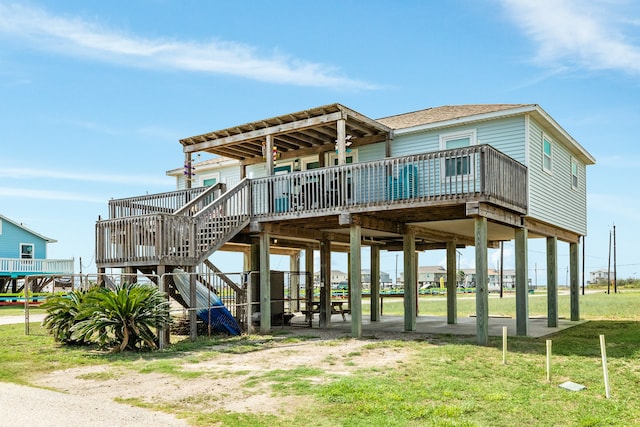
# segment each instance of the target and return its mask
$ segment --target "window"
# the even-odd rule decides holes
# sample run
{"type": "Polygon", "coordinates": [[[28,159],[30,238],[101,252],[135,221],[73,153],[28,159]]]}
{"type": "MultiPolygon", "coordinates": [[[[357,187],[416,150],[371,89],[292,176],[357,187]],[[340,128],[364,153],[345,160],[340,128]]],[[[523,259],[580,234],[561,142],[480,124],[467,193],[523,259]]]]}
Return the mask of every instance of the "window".
{"type": "Polygon", "coordinates": [[[202,176],[202,185],[203,187],[212,186],[220,182],[220,174],[218,173],[206,173],[208,174],[202,176]]]}
{"type": "Polygon", "coordinates": [[[20,258],[23,259],[33,259],[34,257],[34,245],[32,244],[20,244],[20,258]]]}
{"type": "MultiPolygon", "coordinates": [[[[345,160],[346,160],[346,164],[352,164],[353,162],[353,156],[347,156],[345,160]]],[[[338,157],[334,158],[334,166],[337,166],[338,164],[338,157]]]]}
{"type": "MultiPolygon", "coordinates": [[[[440,146],[441,150],[445,150],[469,147],[476,144],[476,133],[475,129],[470,131],[453,133],[440,135],[440,146]]],[[[470,156],[452,156],[452,157],[444,159],[444,178],[452,177],[465,176],[471,174],[471,161],[470,156]]]]}
{"type": "MultiPolygon", "coordinates": [[[[357,163],[358,159],[357,149],[349,149],[346,158],[346,164],[350,164],[357,163]]],[[[338,157],[337,153],[332,151],[333,152],[329,152],[328,158],[328,162],[324,164],[328,165],[327,166],[331,165],[336,166],[338,165],[338,157]]]]}
{"type": "Polygon", "coordinates": [[[571,161],[571,182],[572,188],[577,189],[579,181],[578,180],[578,164],[577,160],[572,158],[571,161]]]}
{"type": "Polygon", "coordinates": [[[2,221],[0,218],[0,235],[2,235],[2,221]]]}
{"type": "Polygon", "coordinates": [[[552,142],[543,134],[543,170],[550,172],[552,171],[552,142]]]}

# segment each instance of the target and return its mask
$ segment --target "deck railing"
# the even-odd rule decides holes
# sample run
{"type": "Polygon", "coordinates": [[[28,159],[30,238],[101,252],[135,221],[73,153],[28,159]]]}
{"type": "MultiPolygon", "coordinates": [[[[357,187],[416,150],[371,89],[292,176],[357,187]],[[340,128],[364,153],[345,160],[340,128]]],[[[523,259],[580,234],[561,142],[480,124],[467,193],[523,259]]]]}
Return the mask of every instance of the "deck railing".
{"type": "MultiPolygon", "coordinates": [[[[129,216],[136,209],[154,199],[150,196],[117,200],[121,210],[115,218],[98,222],[96,230],[96,262],[100,264],[121,265],[137,265],[161,263],[169,265],[197,265],[225,243],[255,218],[262,221],[292,218],[302,216],[311,217],[346,211],[351,212],[426,206],[452,202],[485,201],[525,214],[527,207],[527,170],[525,166],[488,145],[470,147],[380,160],[254,179],[246,179],[209,203],[213,190],[200,189],[201,194],[189,193],[194,202],[175,213],[180,208],[178,199],[187,197],[185,192],[164,193],[164,200],[172,200],[173,213],[150,213],[138,216],[129,216]]],[[[149,204],[148,210],[158,209],[160,204],[149,204]]]]}
{"type": "Polygon", "coordinates": [[[218,183],[209,187],[205,187],[206,189],[197,196],[174,212],[177,215],[182,215],[193,216],[207,207],[226,191],[226,184],[218,183]]]}
{"type": "Polygon", "coordinates": [[[129,217],[157,213],[173,213],[210,188],[208,187],[193,188],[162,193],[151,194],[135,197],[109,200],[109,219],[129,217]]]}
{"type": "Polygon", "coordinates": [[[30,259],[8,258],[0,258],[0,273],[13,273],[20,274],[24,273],[29,274],[42,274],[46,273],[57,274],[73,274],[74,270],[74,259],[30,259]]]}
{"type": "Polygon", "coordinates": [[[188,209],[180,214],[169,214],[161,213],[111,219],[98,221],[96,225],[96,260],[97,264],[142,265],[151,265],[159,263],[170,265],[197,265],[225,243],[230,238],[247,225],[250,219],[250,180],[244,180],[206,206],[192,210],[188,209]],[[195,212],[193,216],[189,214],[195,212]]]}
{"type": "Polygon", "coordinates": [[[334,210],[374,210],[381,206],[406,206],[453,200],[485,200],[520,211],[527,211],[527,170],[525,166],[488,145],[470,147],[326,168],[256,179],[252,181],[252,193],[253,215],[260,218],[282,218],[305,214],[320,214],[334,210]]]}

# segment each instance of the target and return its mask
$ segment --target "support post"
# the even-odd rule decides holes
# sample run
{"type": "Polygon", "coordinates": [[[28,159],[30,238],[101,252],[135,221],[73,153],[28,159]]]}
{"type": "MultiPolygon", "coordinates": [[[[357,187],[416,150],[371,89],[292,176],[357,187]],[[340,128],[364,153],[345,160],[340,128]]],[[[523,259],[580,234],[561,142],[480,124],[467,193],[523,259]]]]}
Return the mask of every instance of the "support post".
{"type": "Polygon", "coordinates": [[[338,159],[338,165],[346,165],[346,119],[340,119],[336,121],[337,131],[337,140],[336,145],[337,143],[338,159]]]}
{"type": "MultiPolygon", "coordinates": [[[[168,325],[158,325],[158,344],[160,350],[165,349],[170,343],[170,329],[168,325]]],[[[168,293],[168,289],[165,276],[166,270],[166,266],[160,264],[157,268],[156,273],[158,276],[158,287],[159,291],[165,294],[167,301],[169,298],[168,293]]]]}
{"type": "Polygon", "coordinates": [[[299,298],[300,300],[300,263],[301,251],[297,251],[296,253],[290,256],[290,274],[289,278],[290,290],[290,312],[298,312],[300,309],[299,298]]]}
{"type": "Polygon", "coordinates": [[[475,259],[476,273],[476,317],[477,343],[480,345],[488,345],[488,275],[487,240],[487,218],[479,216],[475,218],[475,259]]]}
{"type": "Polygon", "coordinates": [[[415,273],[415,233],[407,233],[403,235],[404,281],[404,331],[416,331],[416,304],[417,300],[416,295],[417,287],[415,273]]]}
{"type": "Polygon", "coordinates": [[[305,249],[305,270],[306,274],[305,279],[305,300],[306,302],[305,307],[307,311],[306,317],[306,321],[310,322],[310,327],[313,314],[311,311],[313,299],[314,287],[314,249],[310,247],[305,249]]]}
{"type": "Polygon", "coordinates": [[[273,157],[273,135],[267,133],[266,138],[265,148],[266,152],[265,154],[266,160],[266,168],[267,176],[271,176],[274,175],[274,163],[275,159],[273,157]]]}
{"type": "Polygon", "coordinates": [[[570,243],[570,291],[571,321],[580,321],[579,296],[579,243],[570,243]]]}
{"type": "Polygon", "coordinates": [[[197,341],[197,309],[198,311],[197,302],[196,281],[196,277],[193,273],[193,267],[191,267],[186,270],[189,275],[189,284],[190,306],[189,314],[190,324],[190,337],[191,341],[197,341]]]}
{"type": "Polygon", "coordinates": [[[252,243],[250,246],[249,275],[249,283],[246,285],[251,288],[251,299],[248,299],[250,306],[249,310],[251,314],[260,311],[260,243],[252,243]]]}
{"type": "Polygon", "coordinates": [[[547,237],[546,241],[547,249],[547,311],[548,327],[557,327],[558,323],[558,285],[557,262],[557,237],[547,237]]]}
{"type": "Polygon", "coordinates": [[[457,285],[456,287],[457,271],[458,267],[456,263],[456,245],[454,241],[448,241],[446,244],[447,268],[447,281],[446,285],[447,305],[447,324],[457,324],[457,285]]]}
{"type": "Polygon", "coordinates": [[[372,245],[370,251],[371,278],[370,289],[370,306],[371,314],[370,312],[371,321],[380,321],[380,247],[376,245],[372,245]]]}
{"type": "Polygon", "coordinates": [[[260,251],[260,333],[265,334],[270,332],[271,328],[271,285],[270,280],[271,276],[270,271],[270,234],[265,231],[261,231],[259,239],[260,251]]]}
{"type": "Polygon", "coordinates": [[[351,315],[351,336],[354,338],[360,338],[362,335],[362,304],[361,261],[361,226],[357,224],[352,224],[350,228],[350,254],[349,261],[350,267],[349,271],[350,293],[349,292],[351,315]]]}
{"type": "Polygon", "coordinates": [[[331,321],[331,242],[328,240],[322,240],[320,243],[320,268],[321,272],[320,276],[320,293],[319,316],[319,328],[328,328],[331,321]]]}
{"type": "Polygon", "coordinates": [[[516,281],[515,285],[516,291],[516,334],[519,336],[527,336],[528,332],[528,251],[528,230],[524,228],[515,229],[515,253],[516,281]]]}
{"type": "Polygon", "coordinates": [[[192,163],[192,155],[189,151],[185,153],[184,176],[185,184],[183,188],[188,189],[192,188],[192,178],[193,174],[192,163]]]}

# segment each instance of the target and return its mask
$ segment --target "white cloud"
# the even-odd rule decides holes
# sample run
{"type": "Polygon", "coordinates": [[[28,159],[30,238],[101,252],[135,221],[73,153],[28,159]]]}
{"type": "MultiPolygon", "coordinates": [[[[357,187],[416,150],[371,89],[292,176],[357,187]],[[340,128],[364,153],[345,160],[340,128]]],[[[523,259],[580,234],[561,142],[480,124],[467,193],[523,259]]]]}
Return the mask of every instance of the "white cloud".
{"type": "Polygon", "coordinates": [[[75,201],[97,203],[105,204],[107,199],[95,197],[87,195],[75,193],[58,191],[42,190],[22,188],[0,188],[0,196],[31,199],[67,201],[75,201]]]}
{"type": "Polygon", "coordinates": [[[322,64],[308,62],[281,55],[263,56],[253,47],[239,43],[224,41],[197,42],[155,39],[147,39],[106,28],[102,25],[77,18],[66,18],[53,15],[42,9],[37,9],[21,5],[0,5],[0,33],[26,40],[36,47],[78,57],[99,59],[108,62],[144,68],[184,70],[188,71],[232,75],[266,82],[304,86],[361,89],[375,89],[374,85],[339,75],[336,69],[322,64]]]}
{"type": "Polygon", "coordinates": [[[631,2],[559,0],[501,0],[510,16],[538,46],[537,61],[545,65],[560,68],[566,65],[574,65],[593,70],[619,70],[634,74],[640,73],[640,48],[637,44],[638,38],[638,25],[628,17],[638,15],[637,5],[631,2]]]}
{"type": "Polygon", "coordinates": [[[144,184],[155,185],[165,185],[172,182],[172,178],[166,177],[155,177],[135,175],[113,175],[97,173],[81,173],[53,170],[22,168],[0,168],[0,178],[17,178],[21,179],[46,178],[86,182],[86,181],[95,182],[138,185],[144,184]]]}

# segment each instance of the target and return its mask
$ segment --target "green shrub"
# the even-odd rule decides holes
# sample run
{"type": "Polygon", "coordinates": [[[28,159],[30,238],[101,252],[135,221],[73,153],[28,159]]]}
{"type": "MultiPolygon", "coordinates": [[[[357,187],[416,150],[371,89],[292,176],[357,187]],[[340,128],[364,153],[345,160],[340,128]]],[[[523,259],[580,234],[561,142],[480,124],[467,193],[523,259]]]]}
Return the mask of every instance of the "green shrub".
{"type": "Polygon", "coordinates": [[[168,301],[165,294],[152,284],[126,283],[118,286],[113,290],[105,288],[94,288],[87,292],[72,292],[67,296],[49,298],[44,306],[48,313],[43,323],[51,332],[58,341],[69,344],[85,344],[94,343],[117,352],[126,350],[153,349],[157,348],[157,337],[154,331],[156,327],[167,327],[171,321],[168,301]]]}
{"type": "Polygon", "coordinates": [[[56,341],[68,344],[84,344],[84,340],[79,340],[72,338],[72,327],[77,323],[83,319],[81,312],[83,308],[83,302],[87,294],[87,291],[73,291],[65,295],[57,295],[50,297],[43,303],[41,307],[46,310],[47,314],[43,321],[43,326],[50,331],[56,341]]]}

